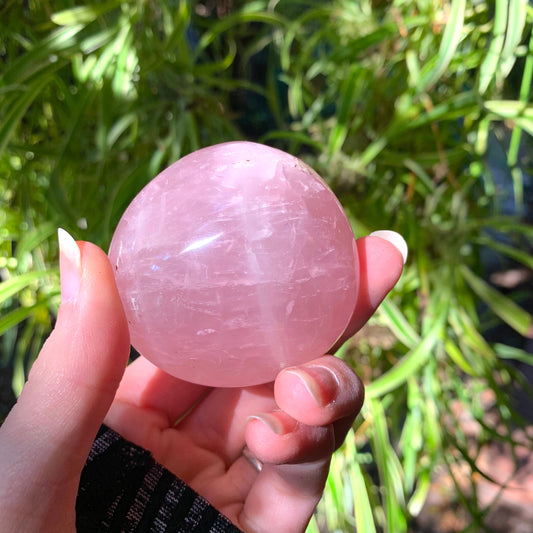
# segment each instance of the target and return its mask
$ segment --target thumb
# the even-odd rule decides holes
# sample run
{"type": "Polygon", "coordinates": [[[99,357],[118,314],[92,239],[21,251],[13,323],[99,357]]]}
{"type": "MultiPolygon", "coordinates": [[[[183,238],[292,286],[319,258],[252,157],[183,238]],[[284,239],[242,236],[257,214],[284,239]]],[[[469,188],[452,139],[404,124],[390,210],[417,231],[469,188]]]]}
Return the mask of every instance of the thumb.
{"type": "Polygon", "coordinates": [[[105,253],[94,245],[84,242],[76,243],[64,230],[59,230],[61,287],[62,300],[55,329],[47,340],[31,370],[28,380],[17,403],[0,429],[0,470],[4,473],[0,482],[0,507],[5,520],[10,514],[9,524],[17,531],[62,531],[68,526],[74,527],[74,508],[80,474],[94,438],[113,399],[127,362],[129,351],[129,337],[127,324],[115,283],[112,268],[105,253]],[[31,524],[27,520],[38,521],[31,524]]]}
{"type": "Polygon", "coordinates": [[[344,333],[329,353],[334,353],[344,342],[355,334],[369,319],[389,292],[395,285],[401,276],[407,256],[407,245],[404,239],[397,232],[382,230],[373,233],[356,241],[359,262],[360,285],[353,315],[344,333]]]}

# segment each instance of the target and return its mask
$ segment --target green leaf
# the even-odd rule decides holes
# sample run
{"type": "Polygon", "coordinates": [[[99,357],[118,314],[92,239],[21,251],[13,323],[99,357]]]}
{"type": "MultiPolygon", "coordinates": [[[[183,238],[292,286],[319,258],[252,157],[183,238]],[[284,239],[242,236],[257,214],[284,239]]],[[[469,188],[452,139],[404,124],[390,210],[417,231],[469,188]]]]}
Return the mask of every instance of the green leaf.
{"type": "Polygon", "coordinates": [[[399,341],[409,348],[414,349],[420,342],[420,336],[409,323],[398,307],[393,303],[391,299],[387,298],[381,303],[379,310],[380,315],[384,320],[387,326],[399,341]]]}
{"type": "Polygon", "coordinates": [[[305,533],[320,533],[320,529],[317,523],[316,517],[317,516],[313,515],[306,529],[305,533]]]}
{"type": "Polygon", "coordinates": [[[87,24],[94,21],[99,17],[120,6],[123,2],[123,0],[109,0],[106,2],[90,5],[80,6],[60,11],[51,15],[51,21],[60,26],[71,26],[77,24],[87,24]]]}
{"type": "Polygon", "coordinates": [[[533,136],[533,120],[529,118],[530,119],[515,118],[517,119],[514,119],[515,126],[523,130],[531,136],[533,136]]]}
{"type": "Polygon", "coordinates": [[[222,19],[210,27],[202,36],[198,45],[197,54],[206,48],[221,34],[238,25],[249,24],[259,22],[268,24],[274,26],[285,26],[286,22],[284,18],[275,13],[262,11],[253,12],[253,3],[249,3],[245,10],[237,12],[222,19]]]}
{"type": "Polygon", "coordinates": [[[37,311],[47,306],[50,300],[46,300],[33,305],[28,307],[21,307],[14,310],[0,317],[0,335],[2,335],[8,330],[20,323],[26,319],[37,311]]]}
{"type": "Polygon", "coordinates": [[[470,317],[463,308],[455,308],[450,311],[448,319],[460,340],[482,358],[490,365],[494,364],[495,355],[492,349],[473,323],[470,317]]]}
{"type": "Polygon", "coordinates": [[[47,272],[41,271],[34,271],[18,275],[0,283],[0,304],[35,281],[43,279],[47,274],[47,272]]]}
{"type": "Polygon", "coordinates": [[[502,48],[500,67],[500,74],[504,79],[509,75],[516,61],[517,57],[516,50],[521,41],[527,17],[526,12],[527,4],[527,0],[508,0],[508,18],[507,29],[505,37],[505,41],[502,48]]]}
{"type": "Polygon", "coordinates": [[[460,269],[462,274],[468,284],[479,297],[493,312],[505,322],[523,336],[533,338],[533,316],[510,299],[497,290],[493,288],[478,276],[473,273],[467,266],[461,264],[460,269]]]}
{"type": "Polygon", "coordinates": [[[510,100],[489,100],[484,102],[484,108],[489,112],[494,114],[499,118],[523,118],[531,120],[533,119],[533,105],[529,105],[525,102],[510,100]]]}
{"type": "Polygon", "coordinates": [[[365,480],[360,466],[356,461],[352,461],[349,466],[351,485],[352,485],[354,510],[356,526],[356,530],[367,533],[375,533],[376,529],[373,516],[372,509],[365,480]]]}
{"type": "Polygon", "coordinates": [[[464,372],[470,376],[474,376],[478,375],[478,371],[477,373],[468,362],[464,356],[463,352],[459,348],[451,339],[446,339],[444,345],[447,353],[455,364],[464,372]]]}
{"type": "Polygon", "coordinates": [[[413,516],[418,516],[422,509],[427,499],[428,494],[431,487],[431,477],[428,471],[422,471],[418,476],[416,489],[410,499],[408,503],[408,509],[412,517],[413,516]]]}
{"type": "Polygon", "coordinates": [[[397,388],[401,386],[424,365],[428,358],[432,356],[435,347],[442,337],[442,333],[444,320],[444,315],[439,318],[436,318],[434,324],[423,339],[407,354],[389,370],[371,383],[366,388],[365,396],[372,399],[381,397],[397,388]]]}
{"type": "Polygon", "coordinates": [[[471,112],[478,111],[479,107],[478,98],[474,91],[465,90],[464,92],[454,95],[438,104],[432,107],[429,111],[421,113],[417,116],[402,126],[407,130],[410,130],[439,121],[450,120],[454,120],[459,118],[463,118],[471,112]]]}
{"type": "Polygon", "coordinates": [[[130,113],[124,115],[118,119],[115,123],[109,130],[106,140],[106,147],[109,151],[113,147],[120,137],[130,128],[137,124],[138,120],[138,116],[134,113],[130,113]]]}
{"type": "Polygon", "coordinates": [[[496,72],[498,68],[505,40],[505,34],[507,25],[508,7],[508,0],[496,0],[495,5],[495,10],[493,36],[485,58],[480,68],[479,75],[479,81],[478,85],[480,94],[484,94],[495,77],[496,72]]]}
{"type": "Polygon", "coordinates": [[[0,126],[0,155],[1,157],[22,118],[31,104],[39,95],[45,86],[49,83],[52,78],[53,73],[59,66],[53,65],[45,75],[43,74],[36,79],[33,83],[25,87],[21,93],[11,104],[8,109],[6,114],[2,118],[0,126]]]}
{"type": "MultiPolygon", "coordinates": [[[[348,124],[353,115],[354,109],[357,103],[359,93],[358,86],[362,73],[361,69],[355,65],[341,86],[341,97],[338,111],[336,115],[336,124],[331,132],[328,144],[330,154],[335,155],[342,147],[348,132],[348,124]]],[[[354,129],[353,118],[349,128],[354,129]]]]}
{"type": "Polygon", "coordinates": [[[373,399],[366,398],[365,403],[365,416],[372,424],[371,439],[373,451],[381,482],[385,489],[382,495],[386,516],[385,533],[402,533],[407,531],[407,526],[405,512],[405,502],[403,488],[401,467],[396,454],[390,442],[387,422],[384,409],[381,403],[373,399]]]}
{"type": "Polygon", "coordinates": [[[437,189],[433,180],[419,163],[411,159],[408,158],[404,160],[405,166],[419,178],[420,182],[424,184],[429,191],[433,192],[437,189]]]}
{"type": "Polygon", "coordinates": [[[462,37],[465,11],[466,5],[466,0],[452,0],[450,15],[445,29],[437,57],[434,65],[430,64],[422,70],[417,88],[418,92],[422,92],[431,87],[437,82],[448,67],[453,58],[462,37]]]}
{"type": "Polygon", "coordinates": [[[30,266],[25,264],[27,256],[31,254],[31,252],[38,248],[38,246],[54,234],[57,232],[57,224],[54,222],[45,222],[37,227],[27,231],[22,236],[17,244],[15,254],[19,267],[19,271],[22,267],[25,271],[30,266]]]}
{"type": "Polygon", "coordinates": [[[47,71],[51,64],[55,63],[59,63],[56,69],[63,64],[59,57],[60,53],[72,48],[75,48],[78,43],[76,37],[83,28],[82,24],[65,28],[61,28],[53,32],[45,38],[32,44],[32,47],[25,53],[21,55],[11,62],[4,71],[0,79],[0,84],[5,85],[17,85],[22,86],[28,79],[39,75],[39,71],[47,71]]]}
{"type": "Polygon", "coordinates": [[[478,237],[475,242],[483,246],[489,247],[521,263],[533,271],[533,255],[514,246],[503,243],[487,237],[478,237]]]}
{"type": "Polygon", "coordinates": [[[502,359],[509,359],[522,362],[528,365],[533,366],[533,354],[525,351],[525,350],[510,346],[499,343],[494,344],[494,350],[497,356],[502,359]]]}

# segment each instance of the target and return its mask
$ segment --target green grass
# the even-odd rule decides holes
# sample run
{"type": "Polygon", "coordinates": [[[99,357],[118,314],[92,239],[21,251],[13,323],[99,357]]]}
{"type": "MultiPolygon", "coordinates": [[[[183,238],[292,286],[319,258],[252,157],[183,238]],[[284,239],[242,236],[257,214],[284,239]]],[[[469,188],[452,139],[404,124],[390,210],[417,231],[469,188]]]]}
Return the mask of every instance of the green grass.
{"type": "MultiPolygon", "coordinates": [[[[504,323],[518,335],[531,337],[533,317],[522,304],[531,293],[498,290],[489,284],[481,264],[481,250],[493,249],[503,269],[507,260],[531,270],[533,227],[519,218],[526,209],[524,166],[533,131],[531,95],[533,11],[525,0],[482,2],[458,0],[438,2],[300,1],[235,1],[231,9],[183,1],[29,2],[7,1],[0,9],[0,246],[1,364],[15,368],[13,387],[18,393],[44,337],[53,325],[59,297],[55,229],[61,225],[76,236],[106,247],[122,211],[140,188],[163,168],[197,147],[247,137],[277,146],[302,157],[328,181],[341,200],[358,236],[376,229],[394,229],[406,236],[411,254],[401,281],[371,322],[393,340],[375,344],[364,338],[343,348],[342,354],[367,381],[367,403],[344,447],[335,455],[326,492],[309,532],[325,525],[332,531],[405,531],[423,506],[433,471],[462,461],[475,473],[477,466],[460,427],[451,414],[458,402],[480,423],[480,445],[491,438],[510,442],[512,429],[524,423],[512,408],[510,393],[515,386],[525,386],[509,361],[533,362],[531,356],[503,339],[490,343],[483,334],[496,324],[504,323]],[[516,214],[505,212],[501,188],[486,156],[496,147],[502,152],[516,214]],[[479,393],[492,389],[503,433],[486,424],[479,393]]],[[[473,493],[456,495],[479,528],[485,513],[477,507],[473,493]]]]}

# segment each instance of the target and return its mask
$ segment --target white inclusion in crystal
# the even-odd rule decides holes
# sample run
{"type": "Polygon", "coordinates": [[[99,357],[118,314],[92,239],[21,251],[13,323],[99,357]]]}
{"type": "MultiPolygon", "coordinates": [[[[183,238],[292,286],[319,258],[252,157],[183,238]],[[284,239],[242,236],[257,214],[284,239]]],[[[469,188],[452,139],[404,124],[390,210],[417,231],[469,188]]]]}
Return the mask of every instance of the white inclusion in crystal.
{"type": "Polygon", "coordinates": [[[195,241],[190,244],[180,252],[180,254],[199,249],[204,247],[219,238],[222,234],[222,232],[218,233],[218,234],[200,239],[195,241]]]}
{"type": "Polygon", "coordinates": [[[235,168],[252,167],[254,166],[254,161],[253,163],[251,159],[247,159],[243,160],[238,160],[234,162],[232,166],[235,168]]]}
{"type": "Polygon", "coordinates": [[[200,330],[196,332],[196,335],[199,336],[203,336],[208,335],[216,332],[215,331],[214,329],[203,329],[205,330],[200,330]]]}
{"type": "Polygon", "coordinates": [[[293,310],[295,305],[295,301],[293,300],[292,300],[287,304],[286,309],[286,314],[287,318],[291,314],[293,310]]]}

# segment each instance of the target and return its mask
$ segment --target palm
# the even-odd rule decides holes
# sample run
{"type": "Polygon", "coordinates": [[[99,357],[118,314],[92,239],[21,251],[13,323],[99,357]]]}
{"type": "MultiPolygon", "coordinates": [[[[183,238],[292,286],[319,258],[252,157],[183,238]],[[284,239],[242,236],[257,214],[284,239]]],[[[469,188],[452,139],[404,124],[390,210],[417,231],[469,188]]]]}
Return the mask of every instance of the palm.
{"type": "MultiPolygon", "coordinates": [[[[306,508],[312,509],[321,491],[330,456],[334,448],[333,423],[316,428],[300,424],[286,414],[280,411],[274,399],[274,387],[270,384],[240,389],[212,389],[184,382],[168,375],[141,358],[128,368],[105,422],[125,438],[150,451],[158,462],[187,483],[236,524],[242,527],[242,513],[253,488],[265,499],[260,477],[280,476],[278,469],[288,468],[278,463],[295,463],[293,468],[299,468],[298,461],[313,464],[311,475],[317,485],[306,508]],[[263,443],[270,438],[266,451],[259,451],[260,459],[267,463],[261,473],[243,451],[248,444],[253,448],[256,441],[263,443]],[[276,424],[291,430],[285,435],[276,435],[260,421],[250,421],[249,416],[273,412],[276,424]],[[313,444],[311,453],[306,443],[310,439],[313,444]]],[[[290,484],[290,471],[281,476],[290,484]]],[[[355,413],[353,397],[350,402],[350,412],[355,413]]]]}

